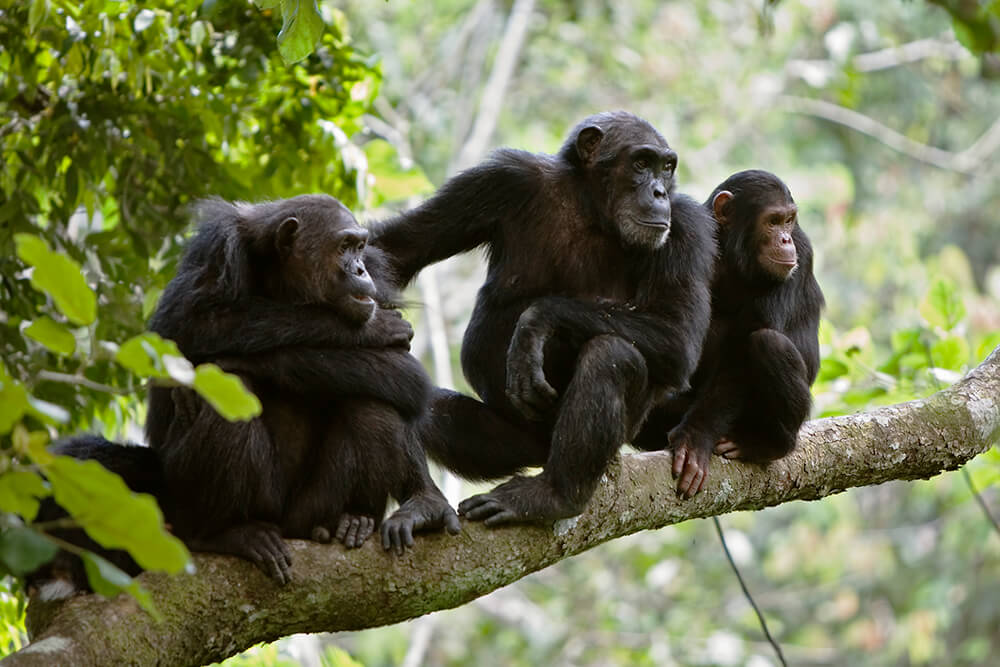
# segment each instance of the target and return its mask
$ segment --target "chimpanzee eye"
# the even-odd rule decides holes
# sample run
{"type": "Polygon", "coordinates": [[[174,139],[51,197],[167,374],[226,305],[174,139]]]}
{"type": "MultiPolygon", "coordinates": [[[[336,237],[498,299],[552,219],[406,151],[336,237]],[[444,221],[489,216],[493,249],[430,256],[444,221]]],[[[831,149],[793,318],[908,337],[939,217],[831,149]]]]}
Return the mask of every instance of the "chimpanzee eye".
{"type": "Polygon", "coordinates": [[[648,167],[648,161],[644,158],[639,158],[633,161],[633,166],[636,171],[645,171],[648,167]]]}

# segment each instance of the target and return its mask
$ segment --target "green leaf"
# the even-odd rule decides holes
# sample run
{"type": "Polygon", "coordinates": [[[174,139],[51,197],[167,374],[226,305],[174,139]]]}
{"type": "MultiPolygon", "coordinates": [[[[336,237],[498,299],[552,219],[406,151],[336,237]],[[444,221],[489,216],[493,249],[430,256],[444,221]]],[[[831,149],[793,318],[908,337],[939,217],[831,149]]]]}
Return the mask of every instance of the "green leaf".
{"type": "Polygon", "coordinates": [[[132,493],[121,479],[93,460],[82,461],[66,456],[57,456],[44,468],[51,485],[54,499],[72,515],[93,539],[106,548],[125,548],[143,569],[163,570],[172,573],[180,572],[188,562],[188,553],[183,544],[165,530],[161,511],[152,495],[132,493]]]}
{"type": "Polygon", "coordinates": [[[72,333],[61,324],[56,322],[47,316],[43,316],[35,321],[23,331],[24,335],[40,343],[55,353],[65,356],[71,356],[75,350],[76,340],[72,333]]]}
{"type": "Polygon", "coordinates": [[[937,279],[931,286],[920,305],[919,310],[924,319],[933,326],[948,330],[952,329],[966,314],[965,307],[953,283],[942,279],[937,279]]]}
{"type": "Polygon", "coordinates": [[[969,346],[964,338],[952,336],[935,342],[931,348],[931,358],[935,367],[958,371],[968,362],[970,354],[969,346]]]}
{"type": "Polygon", "coordinates": [[[223,372],[219,367],[212,364],[202,364],[197,367],[193,386],[215,409],[218,413],[230,421],[247,420],[261,414],[261,404],[257,397],[251,393],[237,376],[223,372]]]}
{"type": "Polygon", "coordinates": [[[51,494],[40,476],[33,472],[25,470],[14,470],[0,476],[0,510],[17,514],[27,521],[32,521],[36,517],[40,504],[39,500],[51,494]]]}
{"type": "Polygon", "coordinates": [[[58,550],[55,544],[38,532],[26,527],[15,526],[7,529],[0,536],[0,559],[7,571],[15,575],[24,575],[36,569],[53,558],[58,550]]]}
{"type": "Polygon", "coordinates": [[[162,294],[163,290],[159,288],[152,288],[147,291],[143,298],[142,315],[144,320],[148,320],[155,309],[159,299],[162,294]]]}
{"type": "Polygon", "coordinates": [[[300,61],[312,53],[323,32],[325,26],[315,0],[280,0],[283,20],[283,25],[277,39],[279,52],[287,65],[300,61]]]}
{"type": "Polygon", "coordinates": [[[976,352],[975,361],[983,361],[990,353],[1000,345],[1000,331],[995,331],[986,335],[979,343],[976,348],[976,352]]]}
{"type": "Polygon", "coordinates": [[[262,10],[268,10],[277,8],[281,4],[281,0],[254,0],[255,5],[262,10]]]}
{"type": "Polygon", "coordinates": [[[822,360],[818,376],[818,381],[829,381],[845,375],[849,372],[849,367],[843,362],[834,358],[829,357],[822,360]]]}
{"type": "Polygon", "coordinates": [[[48,15],[49,5],[49,0],[32,0],[29,12],[29,32],[36,33],[41,22],[48,15]]]}
{"type": "Polygon", "coordinates": [[[130,339],[121,345],[115,356],[115,361],[142,377],[155,377],[166,378],[170,375],[163,362],[163,356],[183,357],[174,342],[161,338],[157,333],[147,332],[130,339]]]}
{"type": "Polygon", "coordinates": [[[18,423],[25,412],[29,410],[30,406],[26,389],[20,384],[8,377],[0,376],[0,434],[8,433],[18,423]]]}
{"type": "Polygon", "coordinates": [[[138,602],[140,606],[152,615],[155,619],[160,620],[162,617],[154,606],[151,595],[138,582],[123,571],[102,557],[90,552],[84,552],[81,556],[90,586],[97,593],[106,597],[112,597],[121,592],[129,594],[138,602]]]}
{"type": "Polygon", "coordinates": [[[15,235],[18,257],[34,268],[31,277],[32,286],[50,296],[59,310],[72,322],[79,325],[89,325],[96,317],[96,296],[87,284],[78,264],[67,256],[50,250],[45,242],[36,236],[22,233],[15,235]]]}

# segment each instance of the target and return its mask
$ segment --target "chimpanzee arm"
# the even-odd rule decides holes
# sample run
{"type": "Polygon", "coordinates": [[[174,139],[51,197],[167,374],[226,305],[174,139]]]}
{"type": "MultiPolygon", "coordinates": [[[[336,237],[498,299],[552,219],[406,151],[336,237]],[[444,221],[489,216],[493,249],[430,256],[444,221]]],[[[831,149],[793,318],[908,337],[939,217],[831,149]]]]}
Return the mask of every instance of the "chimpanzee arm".
{"type": "Polygon", "coordinates": [[[220,359],[217,364],[224,370],[269,383],[281,391],[314,399],[332,399],[360,396],[380,400],[395,407],[406,418],[412,418],[421,414],[426,408],[431,389],[429,378],[420,361],[401,348],[372,349],[360,348],[351,350],[296,347],[286,347],[260,354],[220,359]]]}
{"type": "Polygon", "coordinates": [[[250,355],[290,346],[320,346],[334,348],[374,348],[397,347],[408,349],[413,333],[412,328],[397,311],[378,308],[372,320],[359,327],[352,327],[331,308],[315,305],[298,305],[257,297],[248,297],[235,302],[219,301],[193,304],[180,302],[177,307],[159,309],[150,324],[151,330],[176,342],[181,352],[195,363],[213,360],[222,356],[250,355]]]}
{"type": "Polygon", "coordinates": [[[369,243],[388,253],[393,274],[399,285],[407,285],[421,269],[433,263],[488,243],[493,239],[498,225],[505,220],[516,219],[518,210],[536,192],[541,181],[536,164],[538,157],[519,151],[504,149],[496,152],[486,161],[451,178],[433,196],[418,207],[385,221],[371,224],[369,243]]]}

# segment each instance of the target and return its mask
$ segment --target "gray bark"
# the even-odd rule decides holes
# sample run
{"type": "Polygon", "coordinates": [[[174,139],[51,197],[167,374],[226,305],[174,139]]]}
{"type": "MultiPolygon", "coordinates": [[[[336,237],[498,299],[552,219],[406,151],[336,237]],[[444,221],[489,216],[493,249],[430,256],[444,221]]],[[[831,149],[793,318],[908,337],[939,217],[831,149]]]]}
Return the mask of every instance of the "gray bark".
{"type": "Polygon", "coordinates": [[[279,588],[248,563],[232,558],[198,554],[194,558],[198,574],[172,577],[151,573],[141,575],[163,617],[162,623],[153,620],[124,595],[108,601],[92,594],[56,604],[32,602],[27,611],[32,644],[4,661],[11,665],[201,664],[224,658],[259,642],[301,632],[355,630],[399,622],[437,610],[459,606],[540,569],[609,540],[635,532],[738,510],[751,510],[795,500],[813,500],[854,487],[901,479],[923,479],[957,468],[992,445],[1000,435],[1000,347],[958,383],[930,397],[850,416],[811,421],[802,428],[799,448],[789,457],[764,468],[714,458],[706,490],[691,500],[678,500],[671,477],[671,454],[664,452],[624,455],[611,466],[584,515],[549,526],[523,526],[489,530],[466,522],[459,536],[422,536],[415,548],[400,559],[386,554],[374,541],[355,551],[301,541],[290,541],[294,558],[293,583],[279,588]]]}

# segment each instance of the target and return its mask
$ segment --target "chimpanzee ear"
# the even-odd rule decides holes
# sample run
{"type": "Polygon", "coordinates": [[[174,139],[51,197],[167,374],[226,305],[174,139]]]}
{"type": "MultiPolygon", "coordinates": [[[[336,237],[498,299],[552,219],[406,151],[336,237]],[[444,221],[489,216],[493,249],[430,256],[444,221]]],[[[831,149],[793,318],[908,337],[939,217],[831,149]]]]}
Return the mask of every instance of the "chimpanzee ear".
{"type": "Polygon", "coordinates": [[[280,256],[285,256],[290,253],[294,242],[294,238],[298,228],[299,222],[298,218],[293,216],[287,218],[281,222],[278,228],[275,240],[276,248],[280,256]]]}
{"type": "Polygon", "coordinates": [[[713,199],[712,204],[713,212],[716,219],[720,224],[726,224],[727,220],[724,212],[726,204],[734,197],[733,193],[729,191],[723,190],[718,193],[713,199]]]}
{"type": "Polygon", "coordinates": [[[604,135],[603,129],[595,125],[591,125],[582,129],[577,136],[576,143],[576,148],[581,160],[585,164],[592,164],[599,145],[604,135]]]}

